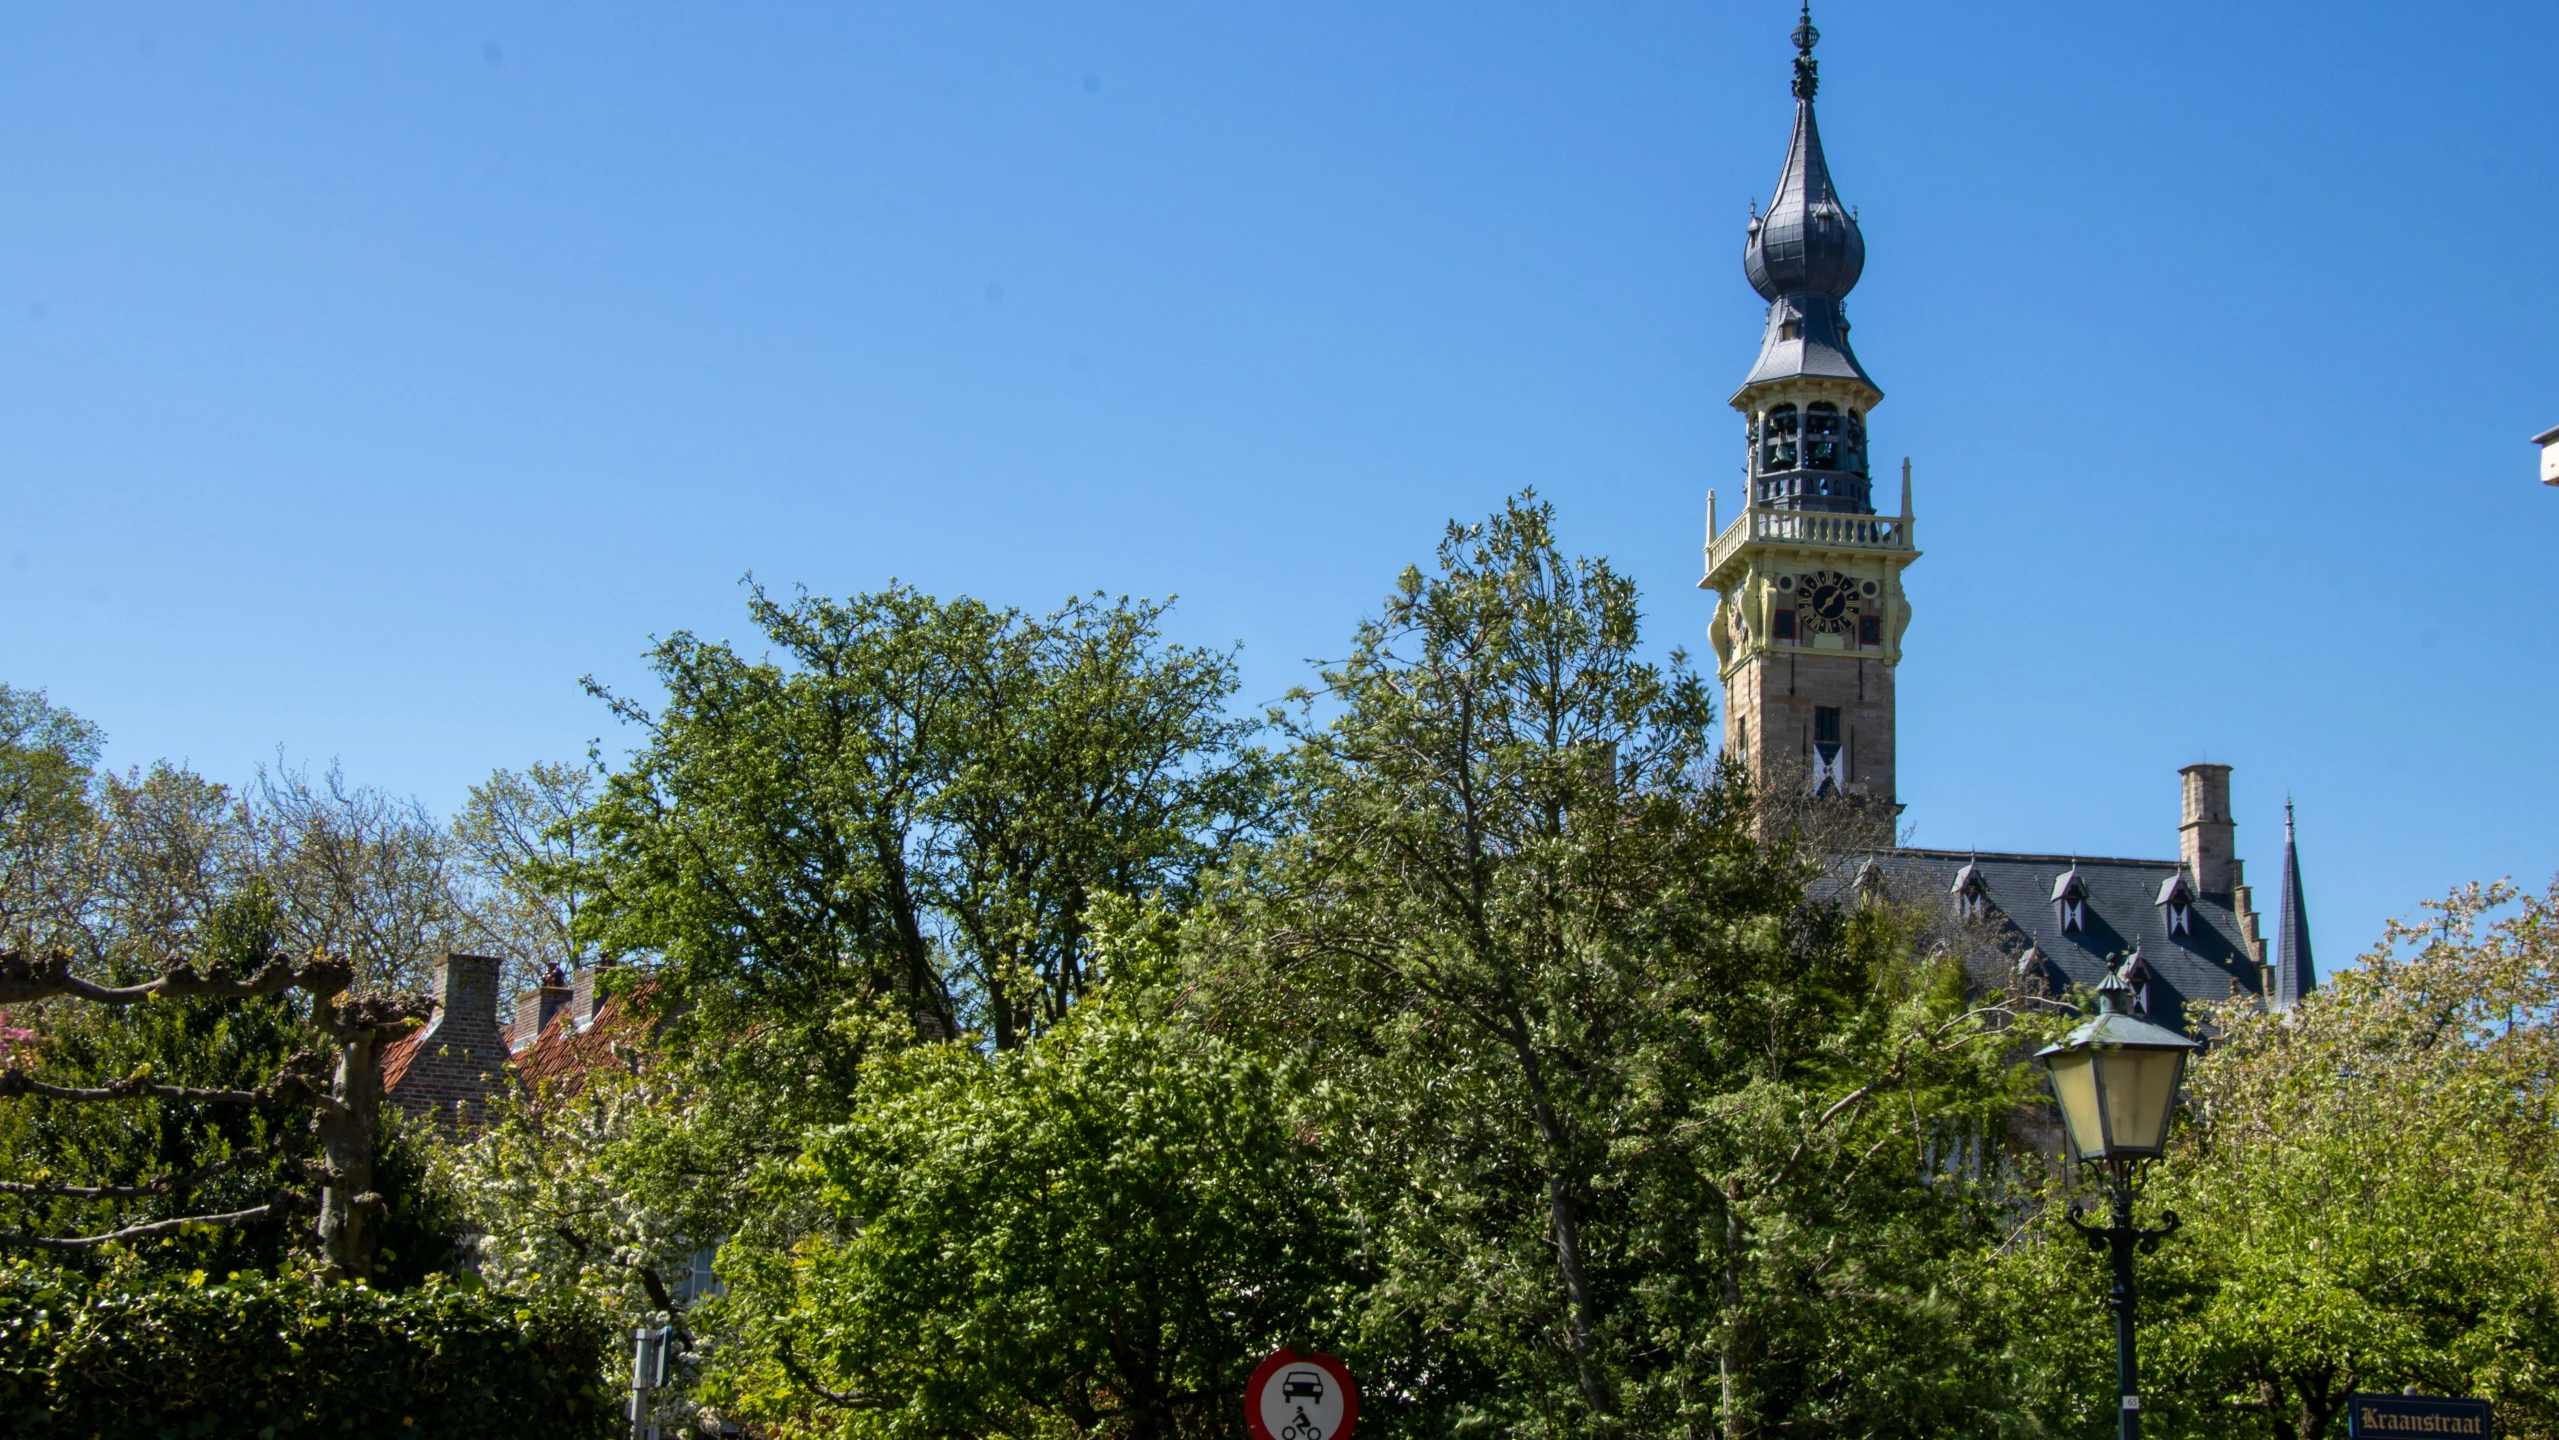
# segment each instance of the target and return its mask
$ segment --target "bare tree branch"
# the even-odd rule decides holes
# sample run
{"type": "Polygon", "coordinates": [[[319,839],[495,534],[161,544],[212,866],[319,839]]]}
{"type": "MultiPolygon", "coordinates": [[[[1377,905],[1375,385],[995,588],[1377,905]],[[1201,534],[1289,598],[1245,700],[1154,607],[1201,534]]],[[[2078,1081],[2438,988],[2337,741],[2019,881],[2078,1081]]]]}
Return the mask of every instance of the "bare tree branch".
{"type": "Polygon", "coordinates": [[[59,995],[70,995],[97,1003],[121,1007],[162,995],[177,997],[243,998],[275,994],[291,988],[302,988],[317,997],[335,995],[352,984],[352,969],[341,961],[319,956],[299,966],[275,957],[244,981],[219,974],[207,977],[184,963],[143,984],[121,987],[101,985],[70,973],[70,957],[59,952],[33,957],[16,951],[0,952],[0,1004],[17,1004],[59,995]]]}
{"type": "Polygon", "coordinates": [[[0,1233],[0,1246],[63,1250],[89,1248],[109,1243],[142,1239],[179,1231],[190,1225],[236,1225],[250,1223],[280,1213],[278,1204],[271,1202],[250,1209],[222,1214],[181,1217],[139,1224],[109,1233],[80,1237],[44,1237],[0,1233]]]}
{"type": "Polygon", "coordinates": [[[793,1352],[788,1334],[783,1333],[776,1336],[775,1356],[784,1373],[800,1386],[831,1405],[845,1409],[866,1409],[889,1408],[894,1402],[887,1398],[858,1392],[846,1393],[835,1391],[819,1383],[815,1377],[798,1359],[793,1352]]]}
{"type": "Polygon", "coordinates": [[[147,1097],[192,1102],[231,1103],[260,1103],[282,1098],[271,1090],[236,1090],[150,1084],[133,1078],[112,1081],[100,1088],[80,1088],[60,1086],[36,1080],[21,1069],[0,1070],[0,1097],[33,1096],[73,1102],[105,1102],[147,1097]]]}
{"type": "Polygon", "coordinates": [[[188,1188],[224,1170],[263,1163],[269,1156],[267,1151],[249,1149],[189,1171],[163,1177],[139,1186],[107,1186],[83,1187],[0,1180],[0,1193],[63,1198],[113,1200],[150,1198],[188,1188]]]}

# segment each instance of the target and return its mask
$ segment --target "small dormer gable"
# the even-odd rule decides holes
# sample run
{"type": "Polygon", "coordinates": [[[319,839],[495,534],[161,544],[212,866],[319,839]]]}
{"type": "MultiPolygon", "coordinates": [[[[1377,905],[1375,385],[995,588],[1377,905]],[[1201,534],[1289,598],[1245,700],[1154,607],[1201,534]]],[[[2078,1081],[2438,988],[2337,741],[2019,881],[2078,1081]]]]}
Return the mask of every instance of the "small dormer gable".
{"type": "Polygon", "coordinates": [[[2086,906],[2089,890],[2075,860],[2070,869],[2057,878],[2052,888],[2051,897],[2058,910],[2061,927],[2065,934],[2082,934],[2087,928],[2086,906]]]}
{"type": "Polygon", "coordinates": [[[2122,956],[2115,972],[2132,990],[2134,1013],[2147,1016],[2151,1009],[2151,989],[2156,977],[2137,944],[2130,952],[2122,956]]]}
{"type": "Polygon", "coordinates": [[[2017,959],[2015,973],[2021,993],[2040,996],[2056,995],[2063,986],[2064,976],[2038,946],[2030,943],[2027,950],[2017,959]]]}
{"type": "Polygon", "coordinates": [[[1957,873],[1950,890],[1957,915],[1965,919],[1979,919],[1988,912],[1988,884],[1976,860],[1966,863],[1957,873]]]}
{"type": "Polygon", "coordinates": [[[2194,908],[2197,896],[2182,867],[2161,885],[2155,904],[2163,908],[2168,933],[2173,937],[2190,937],[2193,932],[2194,908]]]}

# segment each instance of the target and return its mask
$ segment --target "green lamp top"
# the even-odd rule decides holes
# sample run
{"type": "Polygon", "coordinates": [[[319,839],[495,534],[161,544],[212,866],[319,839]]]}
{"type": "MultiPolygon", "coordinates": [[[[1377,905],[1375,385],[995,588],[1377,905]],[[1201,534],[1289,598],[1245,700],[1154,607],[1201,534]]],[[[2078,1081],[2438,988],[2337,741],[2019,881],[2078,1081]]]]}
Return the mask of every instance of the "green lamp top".
{"type": "Polygon", "coordinates": [[[2140,1019],[2130,1013],[2128,1002],[2133,987],[2112,969],[2096,988],[2096,1013],[2057,1044],[2037,1053],[2040,1059],[2091,1046],[2199,1049],[2197,1043],[2178,1033],[2140,1019]]]}

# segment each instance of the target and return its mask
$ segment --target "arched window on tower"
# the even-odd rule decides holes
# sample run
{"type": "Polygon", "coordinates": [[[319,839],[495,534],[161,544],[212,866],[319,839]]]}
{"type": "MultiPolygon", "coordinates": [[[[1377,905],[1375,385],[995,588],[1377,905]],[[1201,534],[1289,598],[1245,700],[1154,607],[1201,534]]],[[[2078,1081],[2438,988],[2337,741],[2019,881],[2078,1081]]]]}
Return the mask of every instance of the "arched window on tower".
{"type": "Polygon", "coordinates": [[[1797,469],[1798,456],[1797,439],[1799,421],[1798,408],[1791,403],[1772,407],[1765,415],[1762,424],[1761,470],[1763,475],[1797,469]]]}
{"type": "Polygon", "coordinates": [[[1836,405],[1825,401],[1816,401],[1806,407],[1803,425],[1805,436],[1807,469],[1840,469],[1839,459],[1842,418],[1836,405]]]}
{"type": "Polygon", "coordinates": [[[1861,476],[1868,473],[1866,454],[1866,429],[1861,412],[1852,409],[1847,412],[1844,430],[1842,468],[1861,476]]]}

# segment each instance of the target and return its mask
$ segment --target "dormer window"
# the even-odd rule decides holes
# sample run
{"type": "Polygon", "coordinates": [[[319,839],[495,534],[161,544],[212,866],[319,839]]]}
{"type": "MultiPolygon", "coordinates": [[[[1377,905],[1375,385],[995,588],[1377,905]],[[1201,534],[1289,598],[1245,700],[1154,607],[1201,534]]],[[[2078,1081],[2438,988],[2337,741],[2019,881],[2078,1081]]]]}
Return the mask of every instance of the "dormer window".
{"type": "Polygon", "coordinates": [[[2019,959],[2016,966],[2016,975],[2021,993],[2032,995],[2049,995],[2057,992],[2063,986],[2060,973],[2038,947],[2030,944],[2028,950],[2019,959]]]}
{"type": "Polygon", "coordinates": [[[2071,869],[2057,879],[2051,896],[2059,911],[2062,931],[2066,934],[2084,934],[2087,926],[2086,906],[2087,888],[2074,863],[2071,869]]]}
{"type": "Polygon", "coordinates": [[[2168,932],[2171,937],[2190,937],[2192,933],[2195,893],[2181,870],[2162,884],[2156,903],[2164,909],[2168,932]]]}
{"type": "Polygon", "coordinates": [[[1988,912],[1987,885],[1976,863],[1968,862],[1957,874],[1951,890],[1955,911],[1959,918],[1967,920],[1982,919],[1988,912]]]}
{"type": "Polygon", "coordinates": [[[2147,1016],[2151,1009],[2151,988],[2154,976],[2137,947],[2123,962],[2117,972],[2126,983],[2132,987],[2134,994],[2133,1007],[2136,1014],[2147,1016]]]}

